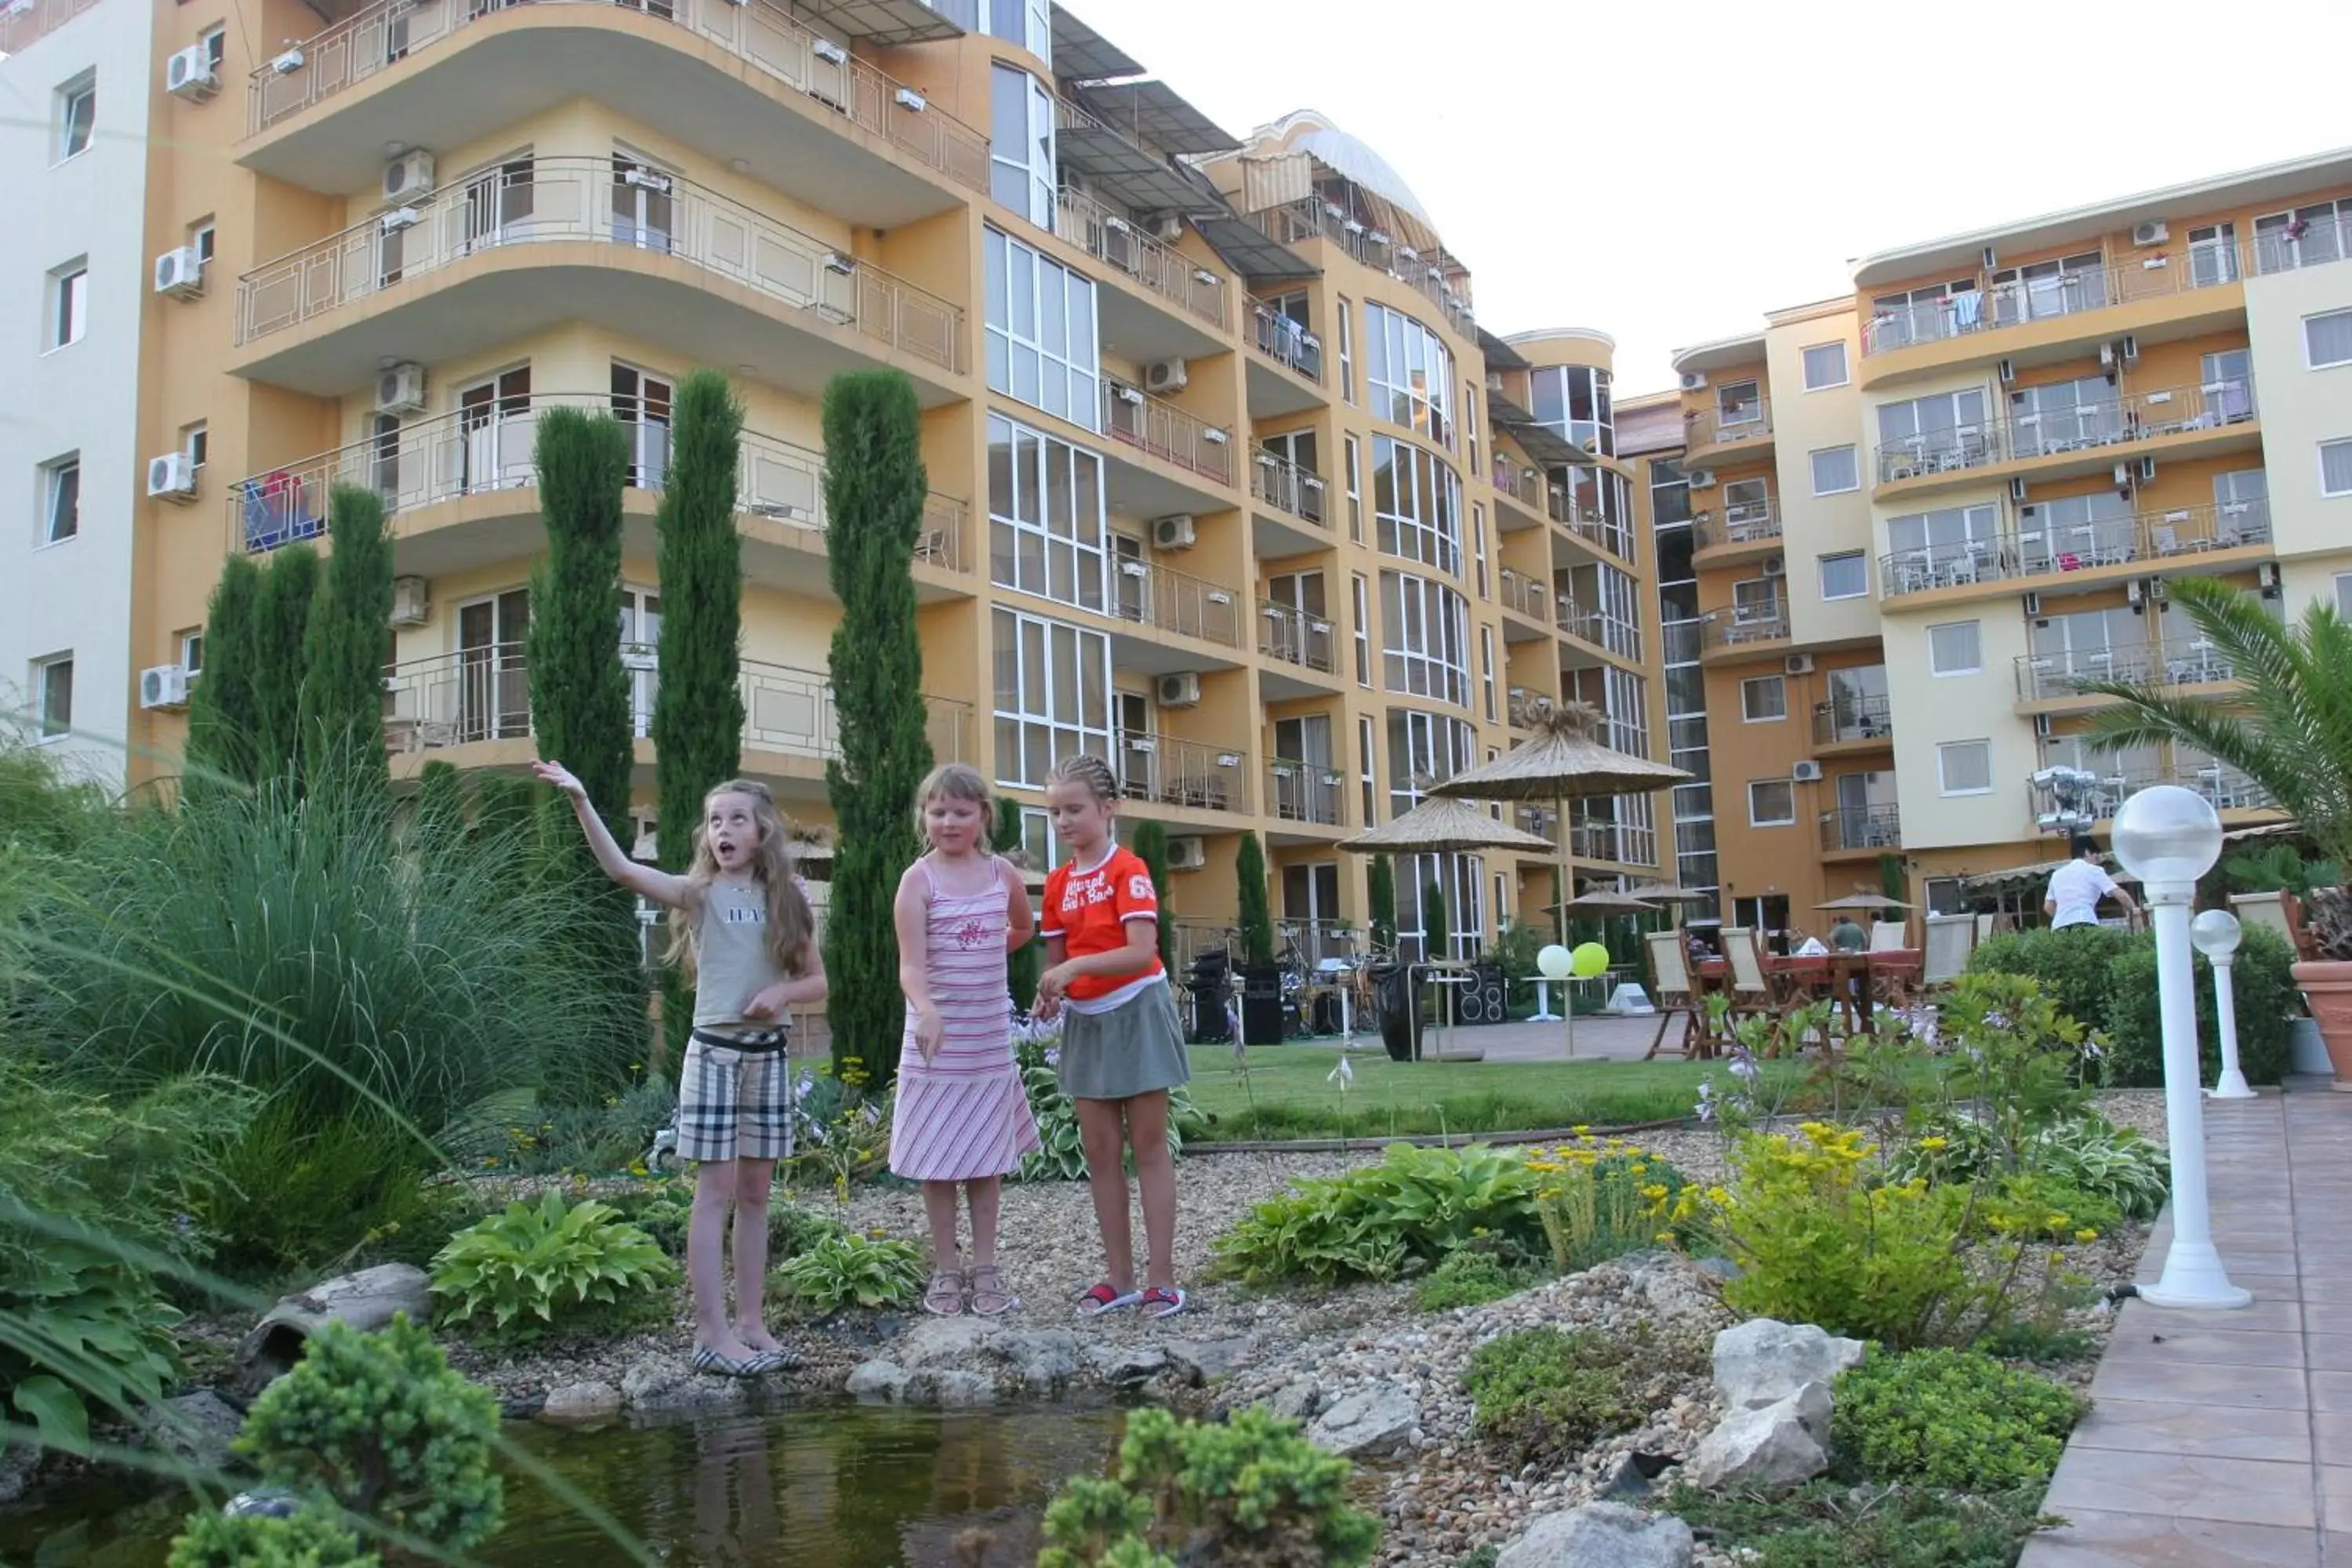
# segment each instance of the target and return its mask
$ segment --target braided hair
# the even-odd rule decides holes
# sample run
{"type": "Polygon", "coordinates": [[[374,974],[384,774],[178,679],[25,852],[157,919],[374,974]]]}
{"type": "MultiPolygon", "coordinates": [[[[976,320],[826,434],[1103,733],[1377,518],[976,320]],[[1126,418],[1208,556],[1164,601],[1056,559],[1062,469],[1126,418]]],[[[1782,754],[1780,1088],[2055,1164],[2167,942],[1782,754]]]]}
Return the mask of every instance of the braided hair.
{"type": "Polygon", "coordinates": [[[1048,776],[1049,782],[1078,784],[1087,788],[1097,799],[1107,806],[1115,805],[1122,795],[1118,776],[1108,762],[1094,753],[1079,752],[1065,756],[1055,763],[1048,776]]]}

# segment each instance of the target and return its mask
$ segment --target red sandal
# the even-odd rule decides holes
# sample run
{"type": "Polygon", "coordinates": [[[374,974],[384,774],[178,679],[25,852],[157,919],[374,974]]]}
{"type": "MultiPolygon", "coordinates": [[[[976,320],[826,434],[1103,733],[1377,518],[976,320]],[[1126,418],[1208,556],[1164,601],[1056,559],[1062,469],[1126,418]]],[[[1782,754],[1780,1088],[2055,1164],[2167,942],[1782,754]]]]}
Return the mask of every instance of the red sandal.
{"type": "Polygon", "coordinates": [[[1122,1293],[1108,1280],[1097,1284],[1078,1297],[1076,1307],[1076,1315],[1082,1318],[1096,1318],[1111,1311],[1136,1305],[1145,1299],[1141,1293],[1132,1290],[1122,1293]]]}
{"type": "Polygon", "coordinates": [[[1181,1288],[1154,1286],[1144,1291],[1141,1300],[1141,1315],[1147,1319],[1162,1319],[1181,1313],[1189,1303],[1186,1294],[1181,1288]]]}

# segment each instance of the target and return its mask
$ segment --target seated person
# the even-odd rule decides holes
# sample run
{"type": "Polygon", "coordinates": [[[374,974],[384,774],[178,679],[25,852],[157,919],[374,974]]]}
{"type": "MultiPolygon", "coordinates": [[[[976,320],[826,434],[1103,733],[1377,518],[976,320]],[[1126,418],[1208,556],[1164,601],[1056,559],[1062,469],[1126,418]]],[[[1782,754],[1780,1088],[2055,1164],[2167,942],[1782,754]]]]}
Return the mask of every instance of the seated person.
{"type": "Polygon", "coordinates": [[[1839,952],[1846,953],[1858,953],[1867,951],[1868,938],[1863,928],[1849,917],[1842,915],[1833,925],[1829,935],[1830,945],[1839,952]]]}

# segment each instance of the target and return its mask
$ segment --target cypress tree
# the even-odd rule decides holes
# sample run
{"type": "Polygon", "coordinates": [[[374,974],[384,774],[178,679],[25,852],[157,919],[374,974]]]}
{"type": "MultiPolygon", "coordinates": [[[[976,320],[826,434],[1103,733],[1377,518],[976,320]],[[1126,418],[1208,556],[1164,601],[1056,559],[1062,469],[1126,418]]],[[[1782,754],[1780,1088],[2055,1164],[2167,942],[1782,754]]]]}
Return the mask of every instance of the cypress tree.
{"type": "MultiPolygon", "coordinates": [[[[1027,945],[1008,954],[1008,989],[1015,1007],[1025,1013],[1034,1005],[1037,981],[1042,970],[1043,940],[1034,936],[1027,945]]],[[[1024,837],[1021,807],[1016,801],[1000,798],[997,802],[995,820],[991,837],[991,847],[996,852],[1021,866],[1024,837]]]]}
{"type": "Polygon", "coordinates": [[[837,375],[827,386],[823,416],[830,579],[842,612],[828,654],[840,751],[827,764],[828,792],[838,826],[824,956],[831,987],[827,1013],[836,1068],[857,1058],[877,1087],[895,1074],[903,1027],[893,909],[897,879],[922,850],[910,805],[934,759],[927,733],[912,562],[928,483],[920,454],[918,408],[911,384],[899,372],[864,372],[837,375]]]}
{"type": "Polygon", "coordinates": [[[1165,824],[1148,818],[1139,823],[1134,837],[1133,852],[1144,862],[1150,875],[1160,915],[1158,924],[1158,942],[1160,960],[1172,974],[1175,969],[1174,921],[1169,858],[1168,837],[1165,824]]]}
{"type": "Polygon", "coordinates": [[[304,647],[320,572],[318,552],[309,542],[297,542],[278,549],[261,583],[255,613],[255,773],[257,779],[282,775],[299,784],[302,755],[299,725],[304,647]]]}
{"type": "Polygon", "coordinates": [[[1393,868],[1387,854],[1376,854],[1372,858],[1368,876],[1369,928],[1371,942],[1375,948],[1392,952],[1397,943],[1396,911],[1393,868]]]}
{"type": "Polygon", "coordinates": [[[1245,965],[1256,966],[1271,963],[1274,957],[1274,936],[1268,898],[1267,867],[1255,832],[1245,829],[1241,835],[1236,863],[1238,921],[1245,965]]]}
{"type": "MultiPolygon", "coordinates": [[[[673,405],[670,456],[656,521],[664,625],[656,651],[658,681],[650,728],[655,743],[659,864],[674,872],[687,869],[708,791],[739,773],[744,711],[739,681],[742,584],[740,541],[734,520],[742,408],[722,374],[703,369],[679,382],[673,405]]],[[[692,1014],[692,987],[681,968],[668,965],[662,974],[664,1037],[682,1053],[692,1014]]]]}
{"type": "MultiPolygon", "coordinates": [[[[540,416],[534,449],[549,556],[534,577],[526,655],[532,715],[541,755],[562,763],[578,777],[605,824],[625,847],[635,837],[629,816],[634,753],[629,688],[618,642],[624,487],[630,458],[627,438],[611,416],[558,407],[540,416]]],[[[582,934],[594,973],[617,988],[640,989],[639,937],[632,895],[602,876],[565,805],[551,795],[540,805],[549,866],[562,879],[579,879],[589,910],[582,934]]]]}
{"type": "Polygon", "coordinates": [[[189,787],[200,790],[230,782],[250,784],[257,781],[257,746],[261,727],[257,688],[259,662],[257,614],[266,573],[250,556],[240,553],[227,558],[210,600],[205,623],[203,668],[191,692],[187,752],[189,787]]]}
{"type": "Polygon", "coordinates": [[[512,774],[487,773],[478,776],[475,784],[472,831],[478,841],[493,841],[533,827],[537,795],[531,780],[512,774]]]}
{"type": "Polygon", "coordinates": [[[331,757],[348,763],[379,789],[389,788],[389,763],[383,739],[383,674],[392,654],[393,551],[382,498],[373,490],[339,483],[330,493],[330,535],[333,546],[313,600],[306,633],[298,709],[308,776],[327,777],[331,757]]]}

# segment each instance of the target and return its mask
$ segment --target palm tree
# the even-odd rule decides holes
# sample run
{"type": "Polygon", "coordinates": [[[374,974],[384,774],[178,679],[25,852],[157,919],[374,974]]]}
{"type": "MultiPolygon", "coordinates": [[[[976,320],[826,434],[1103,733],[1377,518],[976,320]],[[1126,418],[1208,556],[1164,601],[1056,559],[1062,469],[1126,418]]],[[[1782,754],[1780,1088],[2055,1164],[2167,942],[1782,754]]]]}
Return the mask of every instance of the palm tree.
{"type": "MultiPolygon", "coordinates": [[[[2242,690],[2227,701],[2186,698],[2155,686],[2109,681],[2083,682],[2082,691],[2119,699],[2123,706],[2098,715],[2087,737],[2104,747],[2144,746],[2164,742],[2192,746],[2249,776],[2294,817],[2321,856],[2339,866],[2352,865],[2352,626],[2329,605],[2314,600],[2293,625],[2274,618],[2258,599],[2210,578],[2190,577],[2169,584],[2170,595],[2240,679],[2242,690]]],[[[2313,891],[2309,929],[2328,958],[2352,961],[2352,890],[2338,887],[2313,891]]]]}

